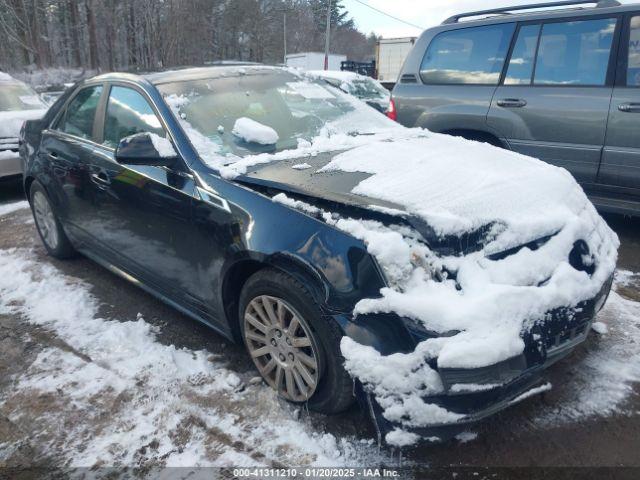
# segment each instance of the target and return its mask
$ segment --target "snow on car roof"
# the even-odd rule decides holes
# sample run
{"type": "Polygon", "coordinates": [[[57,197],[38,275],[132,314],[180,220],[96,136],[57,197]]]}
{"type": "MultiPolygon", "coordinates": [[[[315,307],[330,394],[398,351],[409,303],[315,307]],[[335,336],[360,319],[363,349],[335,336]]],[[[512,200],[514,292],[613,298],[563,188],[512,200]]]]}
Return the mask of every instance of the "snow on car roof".
{"type": "Polygon", "coordinates": [[[283,68],[256,64],[241,64],[235,63],[230,65],[226,64],[222,64],[202,67],[191,67],[180,69],[175,69],[158,72],[147,73],[143,75],[147,80],[156,85],[181,81],[195,80],[221,77],[229,75],[236,75],[248,72],[256,72],[272,70],[283,70],[283,68]]]}
{"type": "Polygon", "coordinates": [[[322,70],[314,70],[310,71],[305,72],[312,76],[334,79],[348,82],[360,78],[369,78],[358,74],[354,72],[346,71],[340,71],[330,70],[326,71],[322,70]]]}

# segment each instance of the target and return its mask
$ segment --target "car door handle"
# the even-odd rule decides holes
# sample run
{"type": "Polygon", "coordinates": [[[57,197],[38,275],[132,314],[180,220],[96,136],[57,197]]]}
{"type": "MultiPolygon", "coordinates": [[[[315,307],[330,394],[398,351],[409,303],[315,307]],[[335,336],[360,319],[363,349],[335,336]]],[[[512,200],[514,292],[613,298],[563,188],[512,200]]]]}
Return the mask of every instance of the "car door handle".
{"type": "Polygon", "coordinates": [[[507,98],[505,99],[501,99],[497,101],[497,105],[501,107],[508,108],[521,108],[527,105],[527,104],[526,100],[520,99],[511,98],[507,98]]]}
{"type": "Polygon", "coordinates": [[[102,173],[95,173],[91,174],[91,176],[92,181],[100,186],[109,186],[111,182],[110,181],[106,174],[102,173]]]}
{"type": "Polygon", "coordinates": [[[618,106],[618,110],[622,112],[629,113],[640,113],[640,103],[623,103],[618,106]]]}
{"type": "Polygon", "coordinates": [[[59,156],[57,152],[51,151],[47,154],[51,160],[55,160],[54,161],[59,159],[59,156]]]}

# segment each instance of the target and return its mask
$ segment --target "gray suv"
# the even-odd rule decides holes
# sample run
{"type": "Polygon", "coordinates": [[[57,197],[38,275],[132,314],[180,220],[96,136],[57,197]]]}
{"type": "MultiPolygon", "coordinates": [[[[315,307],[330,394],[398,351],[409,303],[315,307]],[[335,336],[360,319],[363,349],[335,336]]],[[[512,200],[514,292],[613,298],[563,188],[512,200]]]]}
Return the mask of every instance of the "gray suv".
{"type": "Polygon", "coordinates": [[[582,185],[596,206],[603,210],[640,215],[640,4],[622,6],[617,1],[596,2],[557,2],[550,4],[521,6],[467,13],[451,17],[442,24],[423,33],[408,56],[394,90],[390,116],[395,115],[400,123],[487,142],[535,157],[569,170],[582,185]],[[596,6],[588,8],[574,7],[586,3],[596,6]],[[568,7],[539,11],[541,7],[568,7]]]}

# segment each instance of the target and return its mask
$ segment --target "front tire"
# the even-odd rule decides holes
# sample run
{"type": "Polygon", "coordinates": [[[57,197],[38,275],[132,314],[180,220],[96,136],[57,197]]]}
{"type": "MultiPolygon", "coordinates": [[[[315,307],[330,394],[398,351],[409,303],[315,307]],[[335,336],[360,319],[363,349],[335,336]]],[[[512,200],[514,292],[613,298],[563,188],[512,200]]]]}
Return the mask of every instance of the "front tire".
{"type": "Polygon", "coordinates": [[[305,287],[291,276],[273,269],[265,269],[256,273],[246,282],[240,297],[239,308],[241,333],[246,347],[262,378],[283,398],[293,403],[307,403],[310,409],[326,414],[338,413],[348,408],[353,402],[353,383],[344,368],[339,346],[343,333],[333,319],[324,317],[319,306],[305,287]]]}
{"type": "Polygon", "coordinates": [[[59,259],[65,259],[73,257],[76,253],[65,233],[54,211],[48,196],[43,186],[36,180],[30,188],[30,203],[38,233],[48,254],[59,259]]]}

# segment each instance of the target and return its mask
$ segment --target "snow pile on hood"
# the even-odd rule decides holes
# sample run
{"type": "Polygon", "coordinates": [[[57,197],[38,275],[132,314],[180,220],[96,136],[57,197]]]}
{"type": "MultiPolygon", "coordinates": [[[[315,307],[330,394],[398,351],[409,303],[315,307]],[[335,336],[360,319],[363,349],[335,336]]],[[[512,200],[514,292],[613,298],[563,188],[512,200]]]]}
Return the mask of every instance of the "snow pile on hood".
{"type": "Polygon", "coordinates": [[[548,164],[487,145],[439,135],[431,135],[427,138],[408,138],[390,142],[376,141],[337,155],[320,172],[346,171],[371,173],[353,189],[353,193],[392,202],[404,208],[398,215],[423,219],[441,237],[458,236],[487,227],[487,236],[476,250],[463,254],[442,254],[415,230],[402,225],[385,225],[376,221],[330,217],[335,226],[362,240],[385,272],[389,286],[382,289],[380,298],[362,300],[356,306],[354,315],[388,312],[411,318],[425,329],[442,336],[424,341],[412,353],[381,357],[374,348],[359,345],[346,336],[341,344],[348,371],[362,382],[383,408],[385,418],[408,427],[419,427],[456,420],[456,416],[424,401],[420,398],[443,392],[443,387],[438,375],[426,362],[436,359],[439,368],[476,368],[491,365],[523,353],[525,345],[521,336],[555,308],[576,306],[579,302],[593,298],[614,272],[619,242],[616,235],[605,223],[568,172],[548,164]],[[569,258],[576,241],[585,241],[589,251],[582,256],[583,264],[595,267],[592,275],[571,266],[569,258]]]}
{"type": "Polygon", "coordinates": [[[316,431],[295,418],[278,404],[275,392],[263,385],[250,385],[225,365],[224,359],[209,353],[164,345],[156,340],[157,329],[138,315],[137,320],[121,322],[98,317],[98,304],[84,283],[60,273],[52,266],[31,260],[33,253],[27,250],[0,250],[0,314],[21,315],[29,322],[53,331],[63,347],[51,346],[44,349],[25,373],[15,378],[14,385],[0,393],[0,402],[10,421],[16,423],[25,415],[24,402],[52,403],[42,416],[34,419],[39,443],[51,440],[46,454],[61,458],[62,467],[153,465],[166,466],[214,466],[347,465],[377,461],[378,457],[370,443],[358,443],[316,431]]]}
{"type": "Polygon", "coordinates": [[[33,120],[41,118],[45,115],[47,109],[35,109],[31,110],[11,111],[0,111],[0,138],[7,137],[18,137],[23,123],[27,120],[33,120]]]}
{"type": "Polygon", "coordinates": [[[279,137],[276,131],[272,128],[246,117],[241,117],[236,120],[232,132],[236,136],[249,143],[255,143],[263,145],[273,145],[277,143],[279,137]]]}

